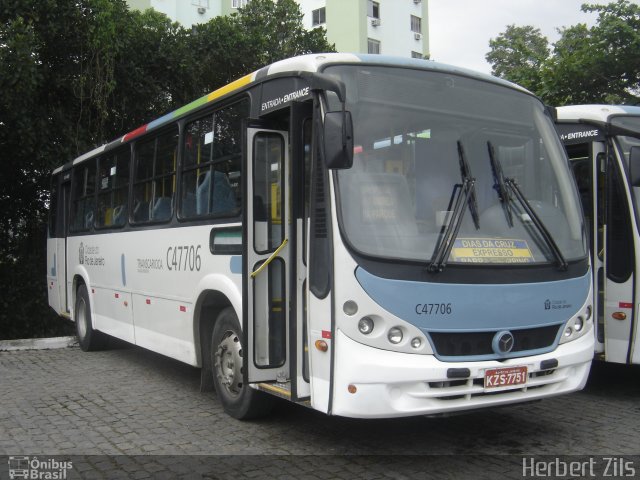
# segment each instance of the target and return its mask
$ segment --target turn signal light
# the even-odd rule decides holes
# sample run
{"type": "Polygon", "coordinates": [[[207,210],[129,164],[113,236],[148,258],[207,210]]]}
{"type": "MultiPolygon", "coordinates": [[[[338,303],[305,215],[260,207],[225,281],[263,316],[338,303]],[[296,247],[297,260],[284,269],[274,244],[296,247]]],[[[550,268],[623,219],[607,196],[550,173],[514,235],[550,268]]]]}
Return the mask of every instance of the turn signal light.
{"type": "Polygon", "coordinates": [[[328,350],[328,345],[326,341],[322,340],[316,340],[315,343],[316,348],[320,351],[323,352],[327,352],[328,350]]]}
{"type": "Polygon", "coordinates": [[[622,312],[614,312],[612,315],[613,318],[617,320],[626,320],[627,316],[626,313],[622,312]]]}

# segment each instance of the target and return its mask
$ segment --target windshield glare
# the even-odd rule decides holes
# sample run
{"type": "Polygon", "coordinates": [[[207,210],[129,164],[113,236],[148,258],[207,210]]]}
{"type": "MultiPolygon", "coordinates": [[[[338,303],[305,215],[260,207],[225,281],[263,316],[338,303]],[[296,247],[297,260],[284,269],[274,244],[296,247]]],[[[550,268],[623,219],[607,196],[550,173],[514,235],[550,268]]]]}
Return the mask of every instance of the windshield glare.
{"type": "MultiPolygon", "coordinates": [[[[554,263],[554,256],[520,203],[512,199],[508,206],[514,219],[511,226],[493,174],[489,151],[490,144],[504,177],[514,179],[567,260],[586,257],[581,211],[562,148],[542,104],[532,96],[499,85],[444,73],[368,66],[335,66],[324,71],[345,81],[348,93],[347,106],[353,117],[355,145],[353,168],[336,172],[342,233],[353,248],[364,254],[378,257],[429,262],[452,213],[454,201],[463,182],[461,155],[465,155],[475,186],[473,204],[477,205],[477,226],[467,204],[447,263],[472,264],[517,264],[554,263]]],[[[329,108],[336,110],[340,107],[331,98],[329,108]]]]}
{"type": "Polygon", "coordinates": [[[638,136],[621,136],[617,137],[618,142],[627,166],[629,165],[629,158],[631,147],[636,146],[640,146],[640,117],[627,116],[629,117],[621,116],[619,117],[615,117],[610,120],[611,124],[615,127],[616,126],[624,128],[638,133],[638,136]]]}

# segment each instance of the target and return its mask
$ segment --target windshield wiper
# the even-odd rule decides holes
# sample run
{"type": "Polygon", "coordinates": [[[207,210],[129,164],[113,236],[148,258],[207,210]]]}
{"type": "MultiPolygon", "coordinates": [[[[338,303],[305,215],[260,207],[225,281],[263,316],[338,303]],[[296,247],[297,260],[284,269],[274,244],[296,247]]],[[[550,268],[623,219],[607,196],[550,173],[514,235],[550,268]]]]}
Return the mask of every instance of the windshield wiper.
{"type": "Polygon", "coordinates": [[[428,267],[428,271],[433,273],[442,271],[446,265],[450,253],[460,228],[466,210],[465,206],[469,206],[476,229],[479,229],[479,219],[475,194],[475,184],[476,180],[471,175],[470,168],[466,160],[461,142],[457,142],[458,149],[462,184],[455,184],[447,211],[451,213],[451,206],[455,203],[451,216],[447,217],[448,221],[446,227],[443,225],[441,229],[437,244],[428,267]]]}
{"type": "Polygon", "coordinates": [[[557,261],[559,270],[567,270],[568,264],[554,240],[551,234],[540,218],[534,210],[522,192],[516,181],[510,177],[504,180],[505,185],[511,190],[516,198],[522,206],[536,228],[537,228],[545,242],[557,261]]]}
{"type": "Polygon", "coordinates": [[[480,229],[477,201],[475,191],[475,178],[472,177],[469,165],[466,158],[461,142],[459,140],[457,143],[461,176],[463,183],[465,179],[471,181],[472,179],[468,203],[469,207],[474,223],[476,230],[480,229]]]}
{"type": "Polygon", "coordinates": [[[503,173],[502,166],[495,153],[494,147],[489,140],[487,143],[494,183],[493,187],[496,191],[503,208],[508,225],[511,229],[513,226],[513,218],[511,210],[511,200],[508,188],[505,183],[505,179],[503,173]]]}

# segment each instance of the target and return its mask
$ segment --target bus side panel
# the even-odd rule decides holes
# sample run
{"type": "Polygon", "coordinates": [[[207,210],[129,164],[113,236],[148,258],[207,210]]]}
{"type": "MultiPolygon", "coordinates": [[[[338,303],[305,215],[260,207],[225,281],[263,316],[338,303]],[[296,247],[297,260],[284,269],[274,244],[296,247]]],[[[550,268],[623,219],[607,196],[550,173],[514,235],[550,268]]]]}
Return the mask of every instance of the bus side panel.
{"type": "Polygon", "coordinates": [[[86,270],[90,280],[88,285],[92,306],[92,322],[95,329],[129,342],[134,342],[131,294],[127,286],[125,266],[122,259],[123,250],[121,246],[127,242],[128,235],[120,233],[104,233],[104,234],[76,237],[71,237],[68,242],[69,247],[68,254],[71,262],[76,262],[86,270]]]}
{"type": "MultiPolygon", "coordinates": [[[[194,307],[203,286],[203,279],[214,273],[227,278],[234,278],[235,291],[240,292],[241,268],[242,262],[239,256],[232,261],[232,255],[213,255],[209,246],[211,231],[217,227],[209,225],[199,226],[164,229],[160,232],[153,230],[132,232],[123,248],[132,296],[135,339],[138,345],[193,365],[199,364],[196,353],[200,349],[195,344],[194,307]]],[[[241,296],[236,292],[235,297],[241,296]]]]}
{"type": "Polygon", "coordinates": [[[133,318],[132,297],[130,292],[121,289],[106,287],[93,287],[94,315],[94,324],[95,328],[103,332],[131,343],[135,343],[133,327],[133,318]]]}

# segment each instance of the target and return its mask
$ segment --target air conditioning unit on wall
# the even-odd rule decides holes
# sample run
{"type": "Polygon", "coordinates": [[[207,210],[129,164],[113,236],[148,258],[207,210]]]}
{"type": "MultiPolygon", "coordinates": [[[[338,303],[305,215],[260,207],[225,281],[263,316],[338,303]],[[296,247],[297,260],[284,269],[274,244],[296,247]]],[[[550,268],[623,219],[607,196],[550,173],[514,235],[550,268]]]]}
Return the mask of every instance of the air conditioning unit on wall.
{"type": "Polygon", "coordinates": [[[197,10],[199,14],[204,14],[206,11],[205,7],[198,7],[198,9],[197,10]]]}
{"type": "Polygon", "coordinates": [[[382,25],[380,19],[375,18],[371,20],[371,25],[375,27],[382,25]]]}
{"type": "Polygon", "coordinates": [[[422,36],[421,33],[414,33],[414,36],[415,40],[420,40],[422,36]]]}

